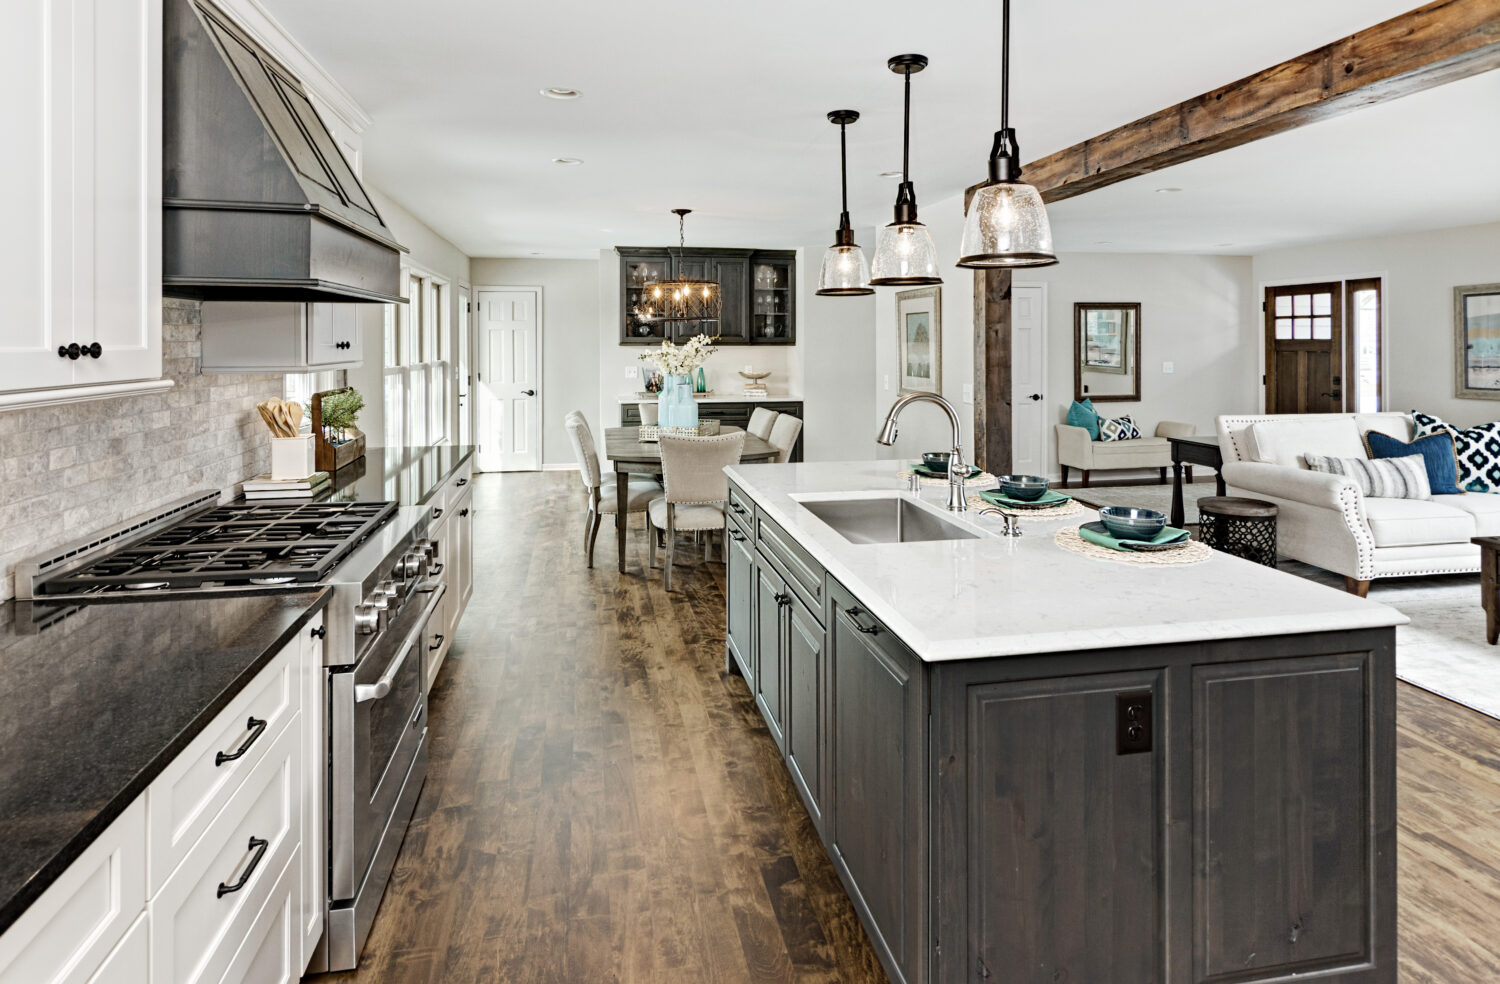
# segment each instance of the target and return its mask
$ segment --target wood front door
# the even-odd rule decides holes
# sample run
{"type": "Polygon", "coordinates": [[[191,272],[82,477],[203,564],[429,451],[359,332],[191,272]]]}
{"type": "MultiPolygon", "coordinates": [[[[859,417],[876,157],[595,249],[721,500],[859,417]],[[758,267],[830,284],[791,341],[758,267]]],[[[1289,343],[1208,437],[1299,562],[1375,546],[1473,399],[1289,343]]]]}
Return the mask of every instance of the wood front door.
{"type": "Polygon", "coordinates": [[[1337,282],[1270,287],[1265,292],[1266,374],[1266,413],[1333,413],[1343,411],[1343,377],[1342,284],[1337,282]]]}

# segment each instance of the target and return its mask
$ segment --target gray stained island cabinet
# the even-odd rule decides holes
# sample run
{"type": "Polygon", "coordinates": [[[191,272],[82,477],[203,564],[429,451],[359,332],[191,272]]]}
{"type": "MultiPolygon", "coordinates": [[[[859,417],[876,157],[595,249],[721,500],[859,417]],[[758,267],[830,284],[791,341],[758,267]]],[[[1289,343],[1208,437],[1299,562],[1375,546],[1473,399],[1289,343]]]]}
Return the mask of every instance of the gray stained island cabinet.
{"type": "Polygon", "coordinates": [[[1395,957],[1394,628],[925,663],[737,486],[730,485],[726,667],[742,674],[890,979],[898,984],[982,982],[1001,984],[1246,984],[1308,978],[1340,984],[1394,984],[1395,957]]]}
{"type": "Polygon", "coordinates": [[[621,304],[621,344],[655,345],[666,339],[681,343],[698,334],[719,335],[719,345],[794,345],[795,339],[796,252],[792,250],[640,247],[615,247],[620,259],[621,304]],[[653,322],[639,316],[643,293],[649,284],[674,278],[714,281],[721,289],[721,316],[719,321],[653,322]]]}

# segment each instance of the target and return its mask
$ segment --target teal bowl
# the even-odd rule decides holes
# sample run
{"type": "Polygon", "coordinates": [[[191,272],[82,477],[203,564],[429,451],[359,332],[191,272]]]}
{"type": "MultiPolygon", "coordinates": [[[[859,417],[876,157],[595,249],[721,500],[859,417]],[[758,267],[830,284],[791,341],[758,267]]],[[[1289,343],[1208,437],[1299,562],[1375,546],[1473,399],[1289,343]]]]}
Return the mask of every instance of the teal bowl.
{"type": "Polygon", "coordinates": [[[1108,506],[1099,510],[1101,519],[1108,531],[1118,539],[1139,540],[1150,540],[1160,533],[1166,525],[1166,516],[1159,511],[1138,507],[1108,506]]]}
{"type": "Polygon", "coordinates": [[[1049,482],[1045,477],[1030,475],[1002,475],[997,478],[1002,493],[1009,498],[1021,501],[1036,501],[1049,490],[1049,482]]]}

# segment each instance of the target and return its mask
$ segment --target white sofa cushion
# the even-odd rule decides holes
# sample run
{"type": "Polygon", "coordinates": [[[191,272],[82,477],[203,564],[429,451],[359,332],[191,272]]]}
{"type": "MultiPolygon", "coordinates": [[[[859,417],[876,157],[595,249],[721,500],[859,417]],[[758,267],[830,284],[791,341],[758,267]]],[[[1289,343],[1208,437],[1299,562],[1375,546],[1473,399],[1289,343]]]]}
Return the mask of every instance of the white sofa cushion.
{"type": "Polygon", "coordinates": [[[1466,498],[1459,496],[1445,496],[1434,500],[1367,498],[1363,499],[1363,507],[1376,547],[1410,546],[1437,543],[1464,543],[1477,534],[1475,516],[1469,512],[1448,504],[1448,500],[1466,498]]]}
{"type": "Polygon", "coordinates": [[[1255,460],[1293,467],[1302,467],[1302,454],[1309,452],[1332,457],[1351,458],[1368,457],[1354,415],[1309,414],[1302,416],[1277,418],[1255,422],[1250,429],[1254,439],[1255,460]]]}
{"type": "Polygon", "coordinates": [[[1443,495],[1434,498],[1436,502],[1465,511],[1473,517],[1476,527],[1475,536],[1493,536],[1500,535],[1500,494],[1486,493],[1468,493],[1459,495],[1443,495]]]}
{"type": "Polygon", "coordinates": [[[1170,443],[1166,438],[1146,437],[1128,440],[1109,442],[1096,442],[1092,450],[1095,460],[1104,460],[1116,455],[1126,456],[1159,452],[1167,455],[1167,461],[1170,462],[1170,443]]]}

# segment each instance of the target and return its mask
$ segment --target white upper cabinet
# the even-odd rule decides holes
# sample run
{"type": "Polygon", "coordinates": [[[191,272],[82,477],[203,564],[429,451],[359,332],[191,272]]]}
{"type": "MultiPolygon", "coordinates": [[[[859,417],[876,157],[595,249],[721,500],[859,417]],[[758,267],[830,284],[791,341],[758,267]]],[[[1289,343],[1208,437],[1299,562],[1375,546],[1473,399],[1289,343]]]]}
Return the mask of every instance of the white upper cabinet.
{"type": "Polygon", "coordinates": [[[8,149],[0,164],[9,191],[0,204],[5,235],[0,243],[0,260],[19,289],[10,315],[0,326],[0,393],[37,390],[32,397],[0,400],[9,405],[74,398],[39,391],[73,387],[128,389],[117,384],[162,376],[161,328],[161,0],[7,0],[0,8],[0,80],[7,97],[0,109],[8,149]]]}
{"type": "Polygon", "coordinates": [[[299,372],[356,367],[362,363],[362,336],[369,331],[377,339],[384,323],[386,305],[369,303],[334,303],[205,301],[202,306],[202,369],[203,373],[266,372],[299,372]]]}

